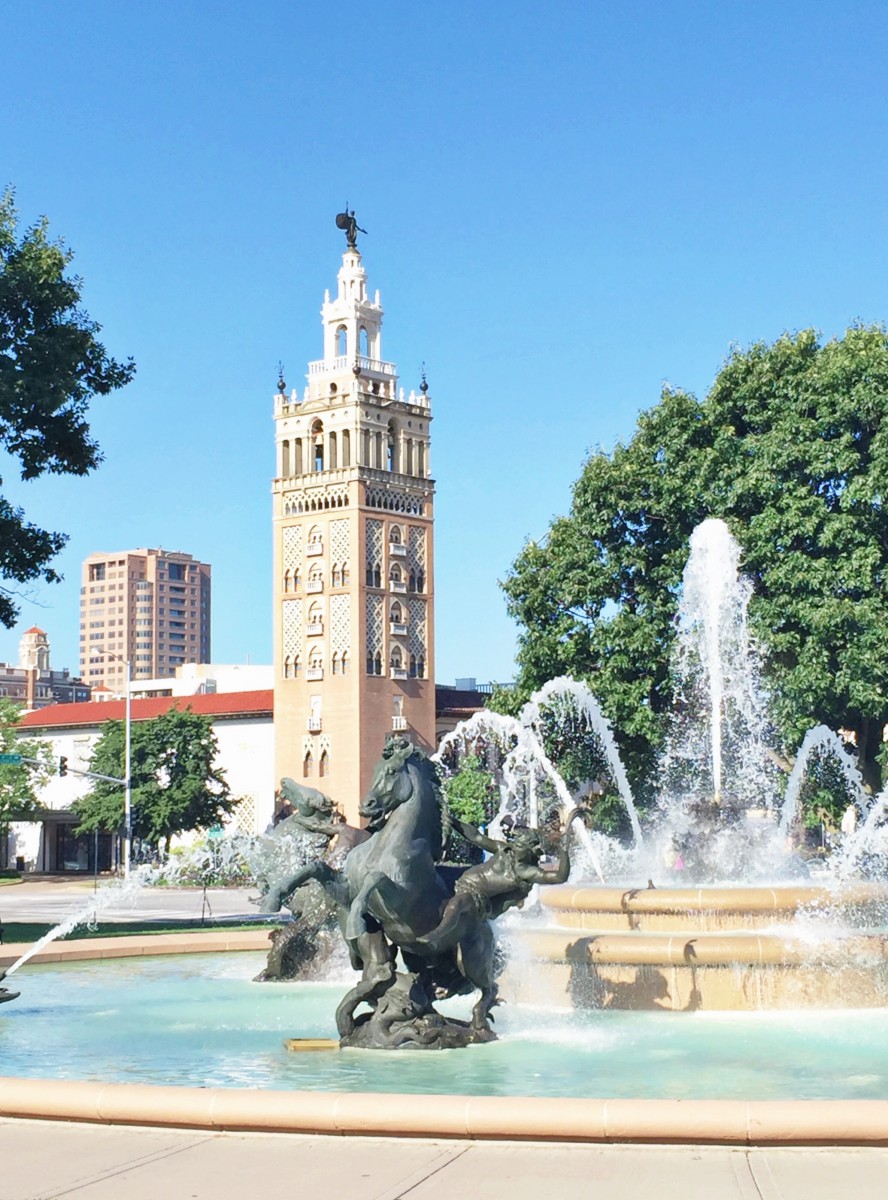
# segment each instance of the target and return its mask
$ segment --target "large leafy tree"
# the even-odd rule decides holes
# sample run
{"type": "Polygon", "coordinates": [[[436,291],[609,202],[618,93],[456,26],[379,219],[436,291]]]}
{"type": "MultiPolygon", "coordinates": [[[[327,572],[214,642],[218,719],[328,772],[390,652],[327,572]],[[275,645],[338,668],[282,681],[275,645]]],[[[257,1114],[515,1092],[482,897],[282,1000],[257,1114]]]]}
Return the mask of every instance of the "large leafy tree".
{"type": "MultiPolygon", "coordinates": [[[[163,842],[168,852],[171,838],[180,833],[211,827],[232,811],[237,801],[232,799],[223,771],[215,766],[217,743],[210,718],[187,710],[171,709],[156,718],[132,724],[131,736],[133,838],[156,845],[163,842]]],[[[124,787],[104,781],[96,781],[89,794],[72,805],[81,820],[77,832],[120,829],[124,819],[124,787]]],[[[108,721],[90,759],[90,771],[119,778],[124,778],[125,750],[125,724],[121,721],[108,721]]]]}
{"type": "Polygon", "coordinates": [[[18,704],[8,698],[0,697],[0,754],[17,754],[32,761],[16,764],[0,763],[0,837],[5,837],[11,821],[35,816],[43,810],[38,798],[39,791],[49,778],[55,765],[50,745],[40,740],[20,738],[18,730],[22,710],[18,704]]]}
{"type": "MultiPolygon", "coordinates": [[[[101,461],[99,447],[91,436],[86,416],[90,399],[125,385],[134,375],[133,361],[121,364],[110,358],[96,336],[101,328],[80,308],[82,281],[67,272],[73,254],[60,243],[50,241],[45,218],[19,235],[12,193],[0,193],[0,445],[17,462],[22,479],[31,480],[45,473],[85,475],[101,461]]],[[[59,578],[49,563],[68,540],[64,533],[48,531],[28,522],[23,511],[0,495],[0,582],[0,625],[13,626],[19,609],[12,598],[17,586],[40,578],[51,583],[59,578]]]]}
{"type": "Polygon", "coordinates": [[[612,720],[636,783],[647,776],[663,737],[673,695],[668,665],[679,586],[692,528],[708,515],[725,519],[743,548],[742,568],[754,583],[749,619],[763,649],[776,719],[787,749],[795,746],[806,728],[817,721],[854,731],[865,780],[878,787],[881,731],[888,717],[888,335],[882,326],[854,326],[842,338],[823,344],[811,330],[731,353],[704,401],[680,390],[665,389],[658,405],[641,416],[632,439],[611,453],[593,452],[574,487],[570,514],[554,521],[544,541],[526,544],[504,585],[510,610],[521,626],[518,687],[523,695],[557,673],[569,673],[589,681],[612,720]]]}

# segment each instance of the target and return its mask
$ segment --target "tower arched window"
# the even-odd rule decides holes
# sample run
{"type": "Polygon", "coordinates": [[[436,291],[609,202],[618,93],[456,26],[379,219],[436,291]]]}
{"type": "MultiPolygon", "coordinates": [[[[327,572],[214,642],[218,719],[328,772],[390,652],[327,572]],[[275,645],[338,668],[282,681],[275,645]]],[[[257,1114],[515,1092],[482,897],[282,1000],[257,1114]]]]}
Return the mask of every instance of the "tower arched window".
{"type": "Polygon", "coordinates": [[[380,653],[377,653],[374,657],[374,673],[377,675],[382,675],[382,658],[380,653]]]}
{"type": "Polygon", "coordinates": [[[313,758],[310,750],[306,752],[303,761],[303,777],[307,778],[311,777],[313,770],[313,758]]]}
{"type": "Polygon", "coordinates": [[[341,673],[344,675],[348,673],[349,663],[349,657],[347,651],[343,651],[341,658],[341,673]]]}
{"type": "Polygon", "coordinates": [[[426,461],[425,446],[424,442],[418,441],[416,447],[416,475],[420,477],[424,477],[426,473],[425,459],[426,461]]]}
{"type": "Polygon", "coordinates": [[[381,431],[377,431],[373,436],[374,446],[374,459],[373,466],[379,469],[383,469],[383,436],[381,431]]]}
{"type": "Polygon", "coordinates": [[[319,419],[312,423],[310,436],[311,450],[311,464],[314,471],[324,471],[324,435],[323,424],[319,419]]]}
{"type": "Polygon", "coordinates": [[[396,472],[399,470],[398,459],[398,445],[397,428],[393,420],[388,426],[386,444],[386,469],[392,472],[396,472]]]}
{"type": "Polygon", "coordinates": [[[389,537],[390,544],[395,545],[403,545],[403,536],[400,526],[396,525],[392,525],[390,530],[389,537]]]}
{"type": "Polygon", "coordinates": [[[414,570],[409,571],[408,588],[410,592],[416,592],[417,589],[416,584],[416,574],[414,570]]]}
{"type": "Polygon", "coordinates": [[[421,594],[425,589],[425,579],[423,570],[421,568],[417,570],[416,577],[416,591],[421,594]]]}
{"type": "Polygon", "coordinates": [[[341,582],[343,587],[348,586],[350,578],[349,566],[347,562],[342,564],[342,578],[341,582]]]}
{"type": "Polygon", "coordinates": [[[411,653],[409,660],[409,674],[411,678],[417,678],[417,659],[415,655],[411,653]]]}
{"type": "Polygon", "coordinates": [[[334,431],[329,434],[328,445],[328,468],[332,470],[337,467],[337,433],[334,431]]]}
{"type": "Polygon", "coordinates": [[[281,445],[281,477],[287,477],[290,475],[290,444],[288,440],[284,440],[281,445]]]}
{"type": "Polygon", "coordinates": [[[402,670],[403,664],[403,653],[400,647],[396,645],[392,649],[390,657],[390,666],[394,669],[402,670]]]}
{"type": "Polygon", "coordinates": [[[408,475],[413,475],[413,462],[414,456],[413,452],[414,444],[412,437],[405,440],[404,463],[404,473],[408,475]]]}
{"type": "Polygon", "coordinates": [[[283,668],[283,677],[286,679],[291,677],[291,669],[292,665],[291,658],[288,654],[284,659],[283,668]]]}
{"type": "Polygon", "coordinates": [[[359,332],[359,354],[365,357],[369,357],[369,338],[367,328],[361,325],[359,332]]]}
{"type": "Polygon", "coordinates": [[[338,563],[334,563],[332,567],[331,573],[332,587],[340,587],[342,584],[342,573],[338,563]]]}
{"type": "Polygon", "coordinates": [[[399,601],[394,601],[390,610],[390,621],[395,624],[403,624],[402,610],[399,601]]]}
{"type": "Polygon", "coordinates": [[[344,357],[347,353],[347,327],[341,324],[336,331],[336,353],[337,357],[344,357]]]}
{"type": "Polygon", "coordinates": [[[292,678],[300,678],[301,662],[299,656],[295,655],[292,662],[292,678]]]}
{"type": "Polygon", "coordinates": [[[329,774],[329,756],[327,751],[325,748],[321,754],[319,761],[319,777],[322,778],[329,774]]]}
{"type": "Polygon", "coordinates": [[[372,465],[371,460],[371,434],[369,430],[362,430],[362,451],[361,455],[362,461],[361,465],[368,467],[372,465]]]}
{"type": "Polygon", "coordinates": [[[390,568],[389,575],[390,582],[399,583],[403,583],[403,575],[401,567],[398,563],[393,563],[390,568]]]}
{"type": "Polygon", "coordinates": [[[350,460],[350,431],[346,429],[342,431],[341,440],[341,463],[342,467],[348,467],[351,465],[350,460]]]}
{"type": "Polygon", "coordinates": [[[334,652],[331,659],[331,672],[334,676],[339,673],[340,659],[338,652],[334,652]]]}
{"type": "Polygon", "coordinates": [[[284,574],[283,588],[284,592],[290,592],[291,577],[291,573],[289,569],[287,569],[284,574]]]}

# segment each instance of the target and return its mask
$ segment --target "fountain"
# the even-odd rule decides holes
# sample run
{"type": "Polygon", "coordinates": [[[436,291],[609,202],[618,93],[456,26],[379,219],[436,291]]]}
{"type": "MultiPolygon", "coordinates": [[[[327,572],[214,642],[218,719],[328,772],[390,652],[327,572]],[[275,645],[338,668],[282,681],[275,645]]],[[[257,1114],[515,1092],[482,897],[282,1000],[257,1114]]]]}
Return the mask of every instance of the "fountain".
{"type": "MultiPolygon", "coordinates": [[[[163,1078],[204,1083],[201,1088],[131,1089],[104,1083],[77,1097],[62,1089],[51,1110],[56,1116],[155,1121],[170,1120],[209,1127],[626,1139],[863,1141],[884,1139],[888,1061],[888,1025],[885,1021],[886,939],[880,932],[887,896],[880,882],[861,877],[888,841],[888,795],[860,808],[863,820],[814,879],[788,849],[806,765],[822,755],[846,756],[834,736],[818,729],[805,740],[783,799],[767,749],[767,723],[756,678],[754,649],[749,643],[735,548],[718,546],[726,531],[709,528],[694,542],[734,578],[685,592],[736,620],[727,643],[713,638],[711,621],[684,608],[680,621],[688,635],[679,659],[684,705],[702,704],[714,718],[700,740],[680,718],[671,733],[653,817],[639,820],[612,735],[593,698],[575,681],[552,681],[517,720],[480,713],[442,746],[444,770],[456,766],[462,753],[480,751],[500,782],[504,805],[488,832],[492,842],[504,840],[505,818],[543,825],[553,803],[563,810],[580,800],[594,802],[598,779],[575,772],[568,784],[546,750],[547,722],[561,721],[597,740],[595,760],[626,804],[631,845],[575,827],[574,856],[599,883],[576,882],[541,889],[538,913],[522,923],[501,988],[514,1005],[503,1013],[501,1041],[476,1043],[468,1053],[365,1055],[359,1050],[326,1056],[268,1055],[283,1033],[324,1033],[335,996],[328,985],[298,985],[299,1017],[288,985],[247,992],[239,969],[238,993],[250,1013],[275,1009],[275,1019],[201,1016],[194,1030],[215,1030],[220,1052],[204,1070],[179,1055],[177,1025],[189,1025],[184,998],[156,1002],[159,1026],[174,1042],[163,1078]],[[797,1009],[862,1008],[851,1024],[816,1011],[801,1017],[797,1009]],[[498,1108],[493,1093],[539,1097],[498,1108]],[[237,1083],[277,1089],[244,1095],[226,1091],[237,1083]],[[230,1045],[234,1026],[246,1026],[246,1050],[230,1045]],[[842,1096],[844,1108],[810,1103],[826,1096],[842,1096]],[[780,1106],[738,1101],[751,1092],[780,1106]],[[729,1011],[757,1007],[756,1019],[729,1011]],[[771,1067],[782,1056],[782,1079],[771,1067]]],[[[46,1115],[45,1083],[24,1079],[0,1082],[0,1113],[46,1115]]],[[[135,1002],[148,1048],[144,1067],[125,1062],[126,1077],[158,1082],[151,999],[135,1002]]],[[[120,1007],[109,1000],[105,1029],[112,1042],[120,1007]]],[[[23,1075],[32,1064],[27,1052],[17,1060],[23,1075]]],[[[841,765],[853,793],[857,776],[841,765]]],[[[159,974],[147,959],[141,974],[159,974]]],[[[230,979],[232,967],[209,972],[230,979]]],[[[198,1057],[209,1053],[198,1033],[198,1057]]],[[[518,927],[505,917],[509,938],[518,927]]]]}

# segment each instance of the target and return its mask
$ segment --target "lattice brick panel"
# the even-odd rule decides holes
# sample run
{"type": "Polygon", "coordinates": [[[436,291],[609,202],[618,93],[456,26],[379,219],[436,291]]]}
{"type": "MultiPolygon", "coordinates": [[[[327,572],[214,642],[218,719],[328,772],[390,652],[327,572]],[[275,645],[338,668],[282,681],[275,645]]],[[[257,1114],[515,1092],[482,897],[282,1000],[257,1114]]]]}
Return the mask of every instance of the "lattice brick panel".
{"type": "Polygon", "coordinates": [[[301,655],[303,647],[303,602],[302,597],[284,600],[282,606],[282,657],[301,655]]]}
{"type": "Polygon", "coordinates": [[[254,797],[247,795],[241,798],[235,808],[230,819],[226,824],[227,830],[236,831],[248,835],[254,835],[260,832],[257,827],[257,819],[256,802],[254,797]]]}
{"type": "Polygon", "coordinates": [[[341,654],[350,650],[350,595],[335,594],[330,597],[330,635],[331,653],[337,653],[341,654]]]}
{"type": "Polygon", "coordinates": [[[416,657],[426,657],[427,634],[426,623],[426,600],[411,597],[409,601],[409,652],[416,657]]]}
{"type": "Polygon", "coordinates": [[[408,570],[425,570],[426,554],[425,528],[410,525],[408,532],[408,570]]]}
{"type": "Polygon", "coordinates": [[[366,563],[371,566],[382,563],[383,533],[383,522],[375,519],[368,519],[366,523],[366,563]]]}
{"type": "Polygon", "coordinates": [[[303,543],[303,531],[301,525],[285,526],[283,532],[283,571],[297,572],[301,566],[303,543]]]}
{"type": "Polygon", "coordinates": [[[366,599],[366,638],[368,654],[382,654],[383,648],[383,624],[384,600],[382,596],[367,594],[366,599]]]}
{"type": "Polygon", "coordinates": [[[349,561],[350,556],[349,543],[349,521],[345,519],[331,521],[329,526],[330,534],[330,561],[341,566],[349,561]]]}

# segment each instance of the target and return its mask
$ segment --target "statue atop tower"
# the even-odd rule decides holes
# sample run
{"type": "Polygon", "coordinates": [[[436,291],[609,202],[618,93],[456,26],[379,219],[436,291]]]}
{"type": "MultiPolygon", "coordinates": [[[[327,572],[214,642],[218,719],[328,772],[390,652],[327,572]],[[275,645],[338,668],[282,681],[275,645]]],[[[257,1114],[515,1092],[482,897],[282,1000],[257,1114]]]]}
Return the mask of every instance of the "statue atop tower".
{"type": "Polygon", "coordinates": [[[347,204],[343,213],[338,213],[335,219],[337,228],[345,231],[347,240],[347,248],[351,250],[357,250],[357,232],[367,235],[367,231],[360,227],[357,223],[354,210],[349,211],[347,204]]]}

